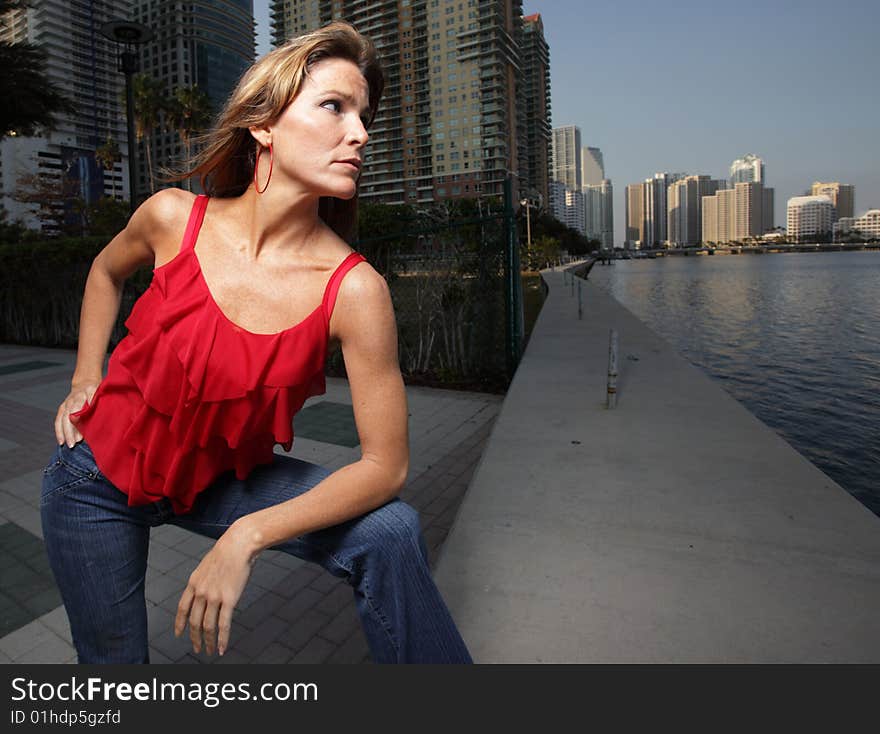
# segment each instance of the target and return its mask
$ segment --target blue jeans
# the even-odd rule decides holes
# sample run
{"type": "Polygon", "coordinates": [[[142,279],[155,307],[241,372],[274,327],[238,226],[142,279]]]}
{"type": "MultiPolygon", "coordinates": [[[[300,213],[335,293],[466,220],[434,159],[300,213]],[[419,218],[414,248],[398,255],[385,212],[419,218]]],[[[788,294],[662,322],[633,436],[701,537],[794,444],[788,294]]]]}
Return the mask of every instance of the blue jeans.
{"type": "MultiPolygon", "coordinates": [[[[255,468],[245,481],[237,480],[232,472],[224,473],[199,495],[191,513],[175,515],[167,499],[135,508],[127,505],[127,496],[103,477],[87,444],[82,440],[73,447],[59,446],[44,473],[41,500],[42,525],[49,559],[64,602],[80,663],[149,663],[146,605],[144,591],[150,528],[168,523],[217,539],[238,518],[306,492],[330,473],[325,468],[277,454],[273,463],[255,468]]],[[[358,518],[290,540],[273,548],[320,565],[334,575],[345,578],[353,588],[356,606],[375,662],[465,663],[472,660],[431,577],[416,510],[399,500],[395,500],[358,518]]]]}

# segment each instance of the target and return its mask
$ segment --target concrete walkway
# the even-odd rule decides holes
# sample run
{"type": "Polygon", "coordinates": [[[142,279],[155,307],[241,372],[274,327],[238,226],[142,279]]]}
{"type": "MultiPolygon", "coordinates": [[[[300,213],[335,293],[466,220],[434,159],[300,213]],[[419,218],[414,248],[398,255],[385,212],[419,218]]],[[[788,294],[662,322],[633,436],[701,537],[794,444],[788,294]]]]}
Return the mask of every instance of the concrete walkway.
{"type": "Polygon", "coordinates": [[[437,579],[477,662],[880,662],[880,520],[804,458],[613,299],[588,282],[583,284],[584,319],[577,320],[577,295],[557,272],[544,272],[549,294],[437,567],[437,579]],[[619,405],[614,411],[604,408],[609,328],[618,329],[620,342],[619,405]]]}
{"type": "MultiPolygon", "coordinates": [[[[45,557],[39,511],[42,470],[54,450],[53,420],[58,405],[68,392],[75,356],[71,351],[0,345],[0,618],[0,662],[51,663],[75,661],[67,619],[45,557]]],[[[354,609],[351,590],[344,582],[285,554],[268,551],[258,560],[234,618],[231,648],[222,658],[192,655],[188,639],[173,638],[172,619],[187,578],[213,542],[174,527],[163,527],[152,531],[146,588],[152,661],[159,663],[356,663],[368,661],[367,646],[354,609]]],[[[500,396],[408,387],[411,456],[410,477],[402,497],[420,510],[423,531],[433,560],[445,538],[501,404],[500,396]]],[[[296,438],[292,455],[335,469],[359,457],[350,408],[351,400],[346,380],[328,379],[327,394],[310,400],[295,421],[296,438]]]]}

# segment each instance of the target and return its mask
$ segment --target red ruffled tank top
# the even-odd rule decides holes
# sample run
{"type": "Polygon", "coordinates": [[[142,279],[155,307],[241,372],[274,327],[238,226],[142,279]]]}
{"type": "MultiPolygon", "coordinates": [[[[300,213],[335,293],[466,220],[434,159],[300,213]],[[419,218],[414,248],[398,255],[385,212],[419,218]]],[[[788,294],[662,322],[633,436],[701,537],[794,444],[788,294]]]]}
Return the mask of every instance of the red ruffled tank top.
{"type": "Polygon", "coordinates": [[[299,324],[274,334],[254,334],[230,322],[215,302],[204,279],[194,248],[208,201],[204,195],[195,199],[179,255],[155,270],[149,289],[138,299],[125,323],[128,333],[112,352],[106,376],[91,400],[70,417],[89,444],[102,473],[127,496],[129,506],[146,504],[168,497],[176,514],[190,511],[197,495],[224,471],[232,470],[242,480],[258,465],[272,462],[276,443],[289,452],[293,441],[293,417],[308,397],[325,393],[324,371],[331,314],[343,275],[365,258],[352,252],[330,276],[321,304],[299,324]]]}

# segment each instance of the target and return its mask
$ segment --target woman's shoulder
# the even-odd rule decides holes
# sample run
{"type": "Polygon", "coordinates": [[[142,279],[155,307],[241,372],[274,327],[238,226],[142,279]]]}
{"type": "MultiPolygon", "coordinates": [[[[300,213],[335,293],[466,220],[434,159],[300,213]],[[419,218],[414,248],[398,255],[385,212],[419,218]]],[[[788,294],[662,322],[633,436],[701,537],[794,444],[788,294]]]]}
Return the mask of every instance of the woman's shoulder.
{"type": "Polygon", "coordinates": [[[154,253],[156,262],[164,262],[177,254],[196,195],[176,188],[168,188],[156,192],[143,202],[134,213],[127,227],[130,233],[146,242],[154,253]]]}
{"type": "Polygon", "coordinates": [[[188,217],[196,197],[194,193],[175,188],[167,188],[154,193],[139,206],[134,216],[140,220],[144,226],[162,231],[171,228],[185,228],[188,217]]]}

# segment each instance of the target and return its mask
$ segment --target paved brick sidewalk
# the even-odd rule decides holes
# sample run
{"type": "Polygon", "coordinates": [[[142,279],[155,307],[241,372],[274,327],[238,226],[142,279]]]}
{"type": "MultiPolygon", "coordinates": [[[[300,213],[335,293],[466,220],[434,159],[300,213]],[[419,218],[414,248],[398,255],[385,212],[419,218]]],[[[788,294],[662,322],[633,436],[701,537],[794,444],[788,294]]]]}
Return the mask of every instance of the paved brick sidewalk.
{"type": "MultiPolygon", "coordinates": [[[[42,470],[54,448],[52,422],[57,407],[67,392],[75,358],[72,351],[0,345],[0,494],[0,662],[45,663],[75,661],[67,619],[46,562],[39,516],[39,497],[42,470]]],[[[366,643],[358,621],[349,586],[318,568],[279,552],[265,552],[257,562],[233,620],[232,644],[223,659],[192,655],[186,639],[175,639],[170,626],[184,582],[213,542],[170,525],[152,530],[146,585],[152,662],[161,663],[368,663],[366,643]]],[[[411,462],[409,480],[402,496],[420,511],[424,534],[434,563],[472,475],[501,404],[499,396],[408,387],[411,462]]],[[[310,400],[295,422],[297,437],[291,455],[335,469],[359,457],[359,448],[352,444],[351,400],[346,380],[328,379],[326,395],[310,400]]]]}

